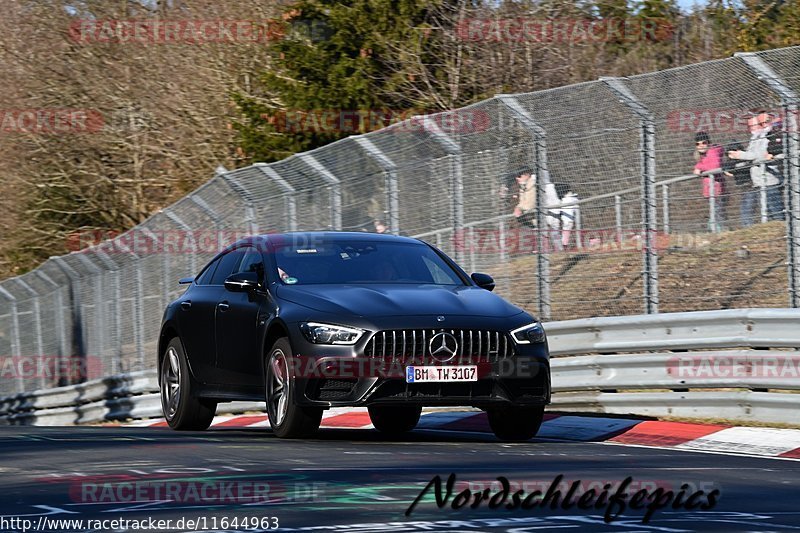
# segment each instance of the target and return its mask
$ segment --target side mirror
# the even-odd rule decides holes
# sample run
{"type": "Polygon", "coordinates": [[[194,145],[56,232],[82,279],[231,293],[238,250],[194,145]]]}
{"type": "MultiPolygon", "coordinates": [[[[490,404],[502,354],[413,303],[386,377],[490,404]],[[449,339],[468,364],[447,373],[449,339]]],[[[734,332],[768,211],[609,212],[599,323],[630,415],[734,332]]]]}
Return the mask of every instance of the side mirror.
{"type": "Polygon", "coordinates": [[[491,291],[495,288],[495,283],[493,279],[490,275],[482,273],[472,273],[471,278],[476,284],[478,286],[486,290],[491,291]]]}
{"type": "Polygon", "coordinates": [[[183,277],[185,278],[181,278],[178,283],[181,285],[187,284],[191,284],[194,280],[196,278],[192,277],[183,277]]]}
{"type": "Polygon", "coordinates": [[[224,285],[225,289],[232,292],[248,292],[259,288],[260,286],[258,273],[254,272],[240,272],[230,276],[225,280],[224,285]]]}

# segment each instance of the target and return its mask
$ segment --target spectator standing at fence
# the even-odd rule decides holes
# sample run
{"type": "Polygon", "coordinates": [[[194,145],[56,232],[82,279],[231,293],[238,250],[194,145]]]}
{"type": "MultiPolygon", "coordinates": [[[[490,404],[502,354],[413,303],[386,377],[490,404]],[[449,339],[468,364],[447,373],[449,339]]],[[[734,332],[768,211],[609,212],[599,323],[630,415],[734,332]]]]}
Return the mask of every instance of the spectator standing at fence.
{"type": "Polygon", "coordinates": [[[751,165],[750,172],[752,186],[743,196],[740,213],[742,227],[753,225],[753,210],[758,203],[763,188],[766,194],[766,208],[768,220],[778,220],[782,218],[783,202],[781,191],[782,178],[776,161],[768,164],[768,160],[774,159],[775,155],[769,153],[770,141],[770,135],[773,123],[768,113],[759,113],[751,116],[748,120],[748,127],[752,133],[746,150],[739,150],[729,151],[728,156],[732,159],[749,161],[751,165]]]}
{"type": "MultiPolygon", "coordinates": [[[[726,155],[723,161],[722,168],[725,176],[732,179],[737,188],[744,188],[745,194],[752,187],[752,183],[750,175],[750,164],[745,160],[732,159],[726,155]]],[[[732,143],[725,146],[725,153],[736,151],[744,151],[746,147],[741,143],[732,143]]]]}
{"type": "MultiPolygon", "coordinates": [[[[703,197],[709,199],[713,196],[714,200],[713,219],[711,217],[711,209],[709,200],[709,231],[714,232],[722,231],[727,217],[727,209],[728,197],[725,179],[723,174],[720,172],[704,176],[702,180],[703,186],[703,197]]],[[[703,173],[722,169],[723,150],[721,145],[711,144],[710,137],[707,132],[698,132],[695,136],[695,162],[694,173],[698,175],[703,173]]]]}
{"type": "Polygon", "coordinates": [[[522,225],[532,228],[536,228],[536,198],[537,192],[536,177],[528,166],[515,172],[515,178],[517,183],[518,189],[516,196],[518,201],[512,213],[522,225]]]}
{"type": "Polygon", "coordinates": [[[375,232],[380,234],[384,233],[388,233],[388,226],[384,220],[380,219],[374,219],[373,224],[375,232]]]}
{"type": "MultiPolygon", "coordinates": [[[[579,208],[578,197],[567,184],[546,182],[544,186],[543,206],[546,225],[545,229],[548,241],[554,250],[562,250],[569,245],[571,239],[572,231],[575,226],[579,208]]],[[[537,185],[537,177],[529,168],[525,167],[514,174],[518,187],[517,202],[513,214],[521,224],[533,229],[537,228],[536,209],[537,185]]]]}
{"type": "Polygon", "coordinates": [[[579,214],[578,196],[569,184],[561,182],[556,184],[550,183],[545,184],[547,222],[552,231],[551,237],[556,249],[560,251],[569,246],[573,229],[576,225],[579,214]]]}

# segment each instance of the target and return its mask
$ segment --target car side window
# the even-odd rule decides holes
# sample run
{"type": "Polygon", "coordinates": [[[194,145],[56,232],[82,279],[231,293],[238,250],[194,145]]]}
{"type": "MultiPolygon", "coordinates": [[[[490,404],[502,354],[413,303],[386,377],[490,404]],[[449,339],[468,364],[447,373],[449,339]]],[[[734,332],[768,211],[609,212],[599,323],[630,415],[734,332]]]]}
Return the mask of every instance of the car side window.
{"type": "Polygon", "coordinates": [[[264,269],[264,264],[261,252],[252,247],[247,247],[242,260],[236,272],[257,272],[260,279],[263,279],[264,269]]]}
{"type": "Polygon", "coordinates": [[[211,279],[211,285],[223,285],[226,278],[236,271],[238,265],[243,256],[242,249],[236,249],[227,253],[220,258],[219,263],[211,279]]]}
{"type": "Polygon", "coordinates": [[[199,285],[209,285],[213,274],[216,268],[220,261],[220,259],[217,259],[210,264],[205,268],[195,282],[199,285]]]}

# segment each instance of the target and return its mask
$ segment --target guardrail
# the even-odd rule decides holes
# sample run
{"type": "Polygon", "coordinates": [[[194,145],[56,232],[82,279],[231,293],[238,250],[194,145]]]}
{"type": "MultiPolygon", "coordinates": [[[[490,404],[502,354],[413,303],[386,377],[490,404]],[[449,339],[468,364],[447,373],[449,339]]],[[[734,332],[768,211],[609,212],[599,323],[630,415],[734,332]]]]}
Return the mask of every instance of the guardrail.
{"type": "MultiPolygon", "coordinates": [[[[797,424],[800,405],[800,331],[800,309],[738,309],[732,310],[584,319],[547,323],[547,328],[552,357],[553,410],[567,411],[724,419],[797,424]]],[[[155,417],[161,415],[156,373],[152,370],[96,380],[82,384],[0,398],[0,424],[29,425],[61,425],[155,417]]],[[[232,402],[218,405],[218,414],[265,410],[263,402],[232,402]]]]}
{"type": "Polygon", "coordinates": [[[622,352],[737,348],[800,348],[800,309],[766,309],[738,309],[726,310],[580,319],[547,323],[546,327],[552,356],[559,356],[592,353],[601,354],[622,352]]]}

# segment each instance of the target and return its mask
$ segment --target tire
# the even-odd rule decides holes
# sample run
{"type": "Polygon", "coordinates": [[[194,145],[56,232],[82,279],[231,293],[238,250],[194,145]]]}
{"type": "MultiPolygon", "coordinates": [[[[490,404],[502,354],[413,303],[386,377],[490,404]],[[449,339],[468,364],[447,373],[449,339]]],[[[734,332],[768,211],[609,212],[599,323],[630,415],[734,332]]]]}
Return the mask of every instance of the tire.
{"type": "Polygon", "coordinates": [[[195,386],[191,377],[183,348],[179,338],[173,338],[169,343],[161,363],[159,378],[162,411],[169,426],[175,430],[206,430],[210,425],[216,412],[217,402],[199,399],[196,395],[195,386]]]}
{"type": "Polygon", "coordinates": [[[291,357],[291,347],[287,338],[280,338],[274,343],[265,359],[264,371],[265,377],[265,392],[268,418],[273,432],[278,438],[304,438],[312,435],[319,429],[323,410],[319,408],[302,407],[297,405],[297,389],[291,367],[288,363],[291,357]]]}
{"type": "Polygon", "coordinates": [[[368,407],[369,416],[375,428],[381,432],[390,435],[401,435],[414,429],[418,423],[421,415],[422,406],[391,406],[373,405],[368,407]]]}
{"type": "Polygon", "coordinates": [[[493,408],[487,410],[487,414],[490,427],[497,438],[503,441],[514,442],[524,442],[534,437],[537,433],[543,420],[544,410],[544,406],[536,406],[534,407],[515,407],[493,408]]]}

